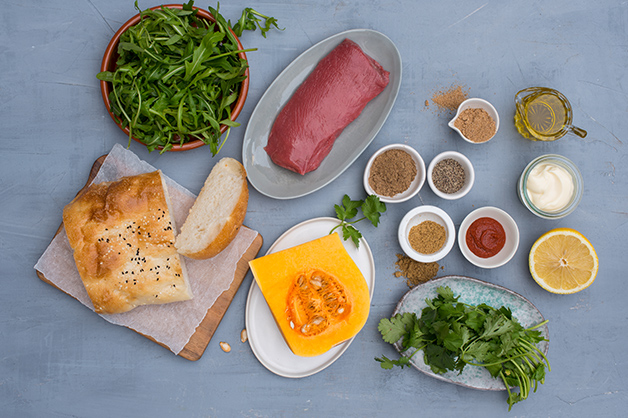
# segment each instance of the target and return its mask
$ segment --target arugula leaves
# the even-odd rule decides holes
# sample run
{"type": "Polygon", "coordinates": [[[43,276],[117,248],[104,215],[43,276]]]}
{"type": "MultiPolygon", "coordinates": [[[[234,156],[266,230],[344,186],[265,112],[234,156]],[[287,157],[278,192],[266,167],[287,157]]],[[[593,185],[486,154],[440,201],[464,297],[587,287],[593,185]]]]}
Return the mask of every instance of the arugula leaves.
{"type": "MultiPolygon", "coordinates": [[[[191,0],[180,9],[162,7],[156,10],[140,11],[142,17],[141,22],[131,27],[121,35],[118,47],[118,58],[115,72],[105,71],[98,74],[97,79],[111,83],[112,89],[109,98],[112,112],[118,117],[123,127],[129,127],[129,144],[132,136],[146,145],[150,152],[162,146],[162,153],[172,148],[173,144],[183,144],[192,139],[199,139],[209,145],[212,155],[216,155],[229,136],[230,128],[241,125],[231,120],[231,105],[237,100],[242,83],[246,77],[247,61],[239,57],[238,53],[253,51],[257,49],[240,50],[236,38],[230,30],[231,24],[219,13],[218,9],[208,8],[217,23],[211,23],[197,16],[197,10],[192,8],[195,1],[191,0]],[[221,124],[228,127],[222,142],[221,124]]],[[[276,19],[267,17],[247,7],[233,30],[240,36],[244,30],[254,30],[259,27],[264,37],[271,26],[277,27],[276,19]]],[[[140,10],[136,0],[135,9],[140,10]]]]}
{"type": "Polygon", "coordinates": [[[380,202],[379,198],[374,195],[370,195],[364,200],[352,200],[349,196],[345,194],[340,205],[334,205],[337,218],[342,222],[330,231],[331,235],[338,227],[342,228],[342,235],[344,240],[351,239],[358,248],[359,246],[359,240],[363,235],[352,225],[367,218],[376,228],[379,224],[381,214],[386,211],[386,206],[384,202],[380,202]],[[357,216],[359,208],[364,216],[356,220],[348,221],[357,216]]]}
{"type": "Polygon", "coordinates": [[[531,390],[535,391],[539,383],[544,383],[545,370],[551,371],[549,362],[545,355],[537,348],[536,344],[545,340],[537,329],[549,321],[544,321],[530,328],[525,328],[513,317],[510,309],[503,306],[497,309],[486,304],[474,306],[462,303],[449,287],[439,287],[435,298],[425,300],[428,306],[422,310],[420,318],[414,313],[398,314],[391,318],[383,318],[377,326],[384,341],[391,344],[400,343],[404,351],[415,349],[410,356],[403,355],[397,360],[390,359],[385,356],[375,358],[385,370],[397,366],[404,367],[410,365],[410,360],[419,350],[423,352],[424,360],[434,373],[442,374],[448,371],[462,372],[465,366],[485,367],[493,377],[502,379],[507,389],[509,410],[516,403],[527,398],[531,390]],[[512,391],[511,387],[519,387],[519,392],[512,391]]]}
{"type": "MultiPolygon", "coordinates": [[[[262,36],[266,39],[266,34],[273,26],[279,30],[285,30],[282,28],[278,28],[277,19],[275,18],[264,15],[251,8],[245,8],[242,13],[242,15],[233,27],[233,31],[239,38],[244,30],[249,30],[254,31],[256,27],[260,29],[262,36]],[[264,25],[262,25],[261,21],[264,21],[264,25]]],[[[228,25],[231,25],[230,20],[228,25]]]]}

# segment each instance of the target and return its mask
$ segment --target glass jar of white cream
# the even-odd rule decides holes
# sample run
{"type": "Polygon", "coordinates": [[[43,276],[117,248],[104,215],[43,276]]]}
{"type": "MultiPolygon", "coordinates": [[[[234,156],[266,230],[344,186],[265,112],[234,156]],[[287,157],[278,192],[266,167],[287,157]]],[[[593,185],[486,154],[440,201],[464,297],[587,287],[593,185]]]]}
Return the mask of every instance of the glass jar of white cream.
{"type": "Polygon", "coordinates": [[[521,201],[533,214],[546,219],[558,219],[568,215],[577,207],[581,199],[583,191],[583,182],[581,174],[573,162],[563,156],[554,154],[547,154],[534,159],[523,171],[518,183],[518,194],[521,201]]]}

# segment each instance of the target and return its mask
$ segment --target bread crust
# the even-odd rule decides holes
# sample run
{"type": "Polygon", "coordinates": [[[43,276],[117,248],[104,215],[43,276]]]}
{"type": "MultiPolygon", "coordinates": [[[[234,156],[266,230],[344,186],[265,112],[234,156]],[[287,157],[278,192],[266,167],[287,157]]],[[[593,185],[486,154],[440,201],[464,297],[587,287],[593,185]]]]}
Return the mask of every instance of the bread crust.
{"type": "Polygon", "coordinates": [[[238,202],[229,218],[215,239],[206,247],[198,252],[191,253],[179,252],[185,256],[194,259],[206,259],[211,258],[217,255],[227,247],[235,238],[244,221],[246,215],[249,195],[247,182],[244,181],[238,202]]]}
{"type": "MultiPolygon", "coordinates": [[[[208,193],[212,194],[214,191],[207,189],[207,180],[188,216],[184,225],[181,229],[181,233],[177,240],[177,248],[180,254],[193,259],[207,259],[216,256],[228,246],[235,238],[244,221],[246,215],[249,195],[248,184],[246,178],[246,171],[240,162],[231,158],[227,158],[217,162],[218,167],[224,160],[228,160],[227,164],[237,169],[242,184],[241,187],[239,197],[231,213],[215,238],[209,242],[206,246],[196,251],[192,251],[183,247],[180,243],[180,239],[186,232],[190,234],[194,232],[190,225],[186,225],[190,219],[194,219],[195,211],[203,210],[202,205],[202,196],[208,193]]],[[[228,187],[231,185],[221,185],[221,187],[228,187]]],[[[208,177],[213,175],[214,168],[208,177]]],[[[189,236],[185,239],[189,241],[189,236]]]]}
{"type": "Polygon", "coordinates": [[[178,255],[174,246],[175,227],[168,206],[167,194],[160,171],[135,176],[125,177],[117,181],[100,183],[89,187],[64,208],[63,215],[64,224],[80,276],[97,313],[109,314],[125,312],[143,304],[159,304],[190,299],[192,295],[188,285],[184,262],[178,255]]]}

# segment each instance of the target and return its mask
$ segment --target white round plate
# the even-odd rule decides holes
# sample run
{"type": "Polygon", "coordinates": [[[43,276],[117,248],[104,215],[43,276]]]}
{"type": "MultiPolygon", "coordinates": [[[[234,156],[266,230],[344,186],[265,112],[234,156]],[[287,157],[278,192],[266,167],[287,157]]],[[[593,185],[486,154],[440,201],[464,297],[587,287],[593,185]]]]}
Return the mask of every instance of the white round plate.
{"type": "MultiPolygon", "coordinates": [[[[303,357],[294,355],[286,343],[258,286],[253,279],[247,299],[245,318],[249,344],[254,354],[262,364],[266,368],[277,375],[290,378],[301,378],[320,372],[329,366],[341,356],[351,343],[354,338],[334,347],[324,354],[313,357],[303,357]]],[[[327,235],[335,226],[339,224],[339,220],[329,217],[322,217],[305,221],[291,228],[278,238],[269,249],[267,254],[283,250],[327,235]]],[[[343,242],[345,248],[364,276],[372,299],[375,276],[375,267],[372,253],[365,239],[361,237],[358,249],[351,240],[343,242]]]]}
{"type": "Polygon", "coordinates": [[[321,41],[304,52],[285,68],[264,93],[252,113],[245,132],[242,151],[242,162],[246,170],[249,181],[260,193],[275,199],[289,199],[301,197],[320,189],[330,183],[346,170],[361,154],[376,136],[386,120],[395,102],[400,88],[402,72],[401,56],[394,43],[387,37],[379,32],[367,29],[355,29],[342,32],[321,41]],[[337,138],[330,153],[322,162],[318,169],[304,175],[298,174],[274,164],[264,149],[271,129],[277,115],[295,91],[307,77],[322,58],[346,38],[350,39],[358,44],[365,53],[380,63],[385,70],[390,72],[389,83],[381,93],[368,103],[358,118],[348,125],[337,138]]]}

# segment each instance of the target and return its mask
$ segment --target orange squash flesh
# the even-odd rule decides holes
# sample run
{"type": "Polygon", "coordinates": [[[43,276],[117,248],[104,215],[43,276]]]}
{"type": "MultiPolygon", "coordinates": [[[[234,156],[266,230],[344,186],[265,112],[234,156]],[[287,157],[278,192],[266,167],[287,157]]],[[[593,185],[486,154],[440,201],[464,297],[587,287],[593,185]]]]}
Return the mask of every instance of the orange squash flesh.
{"type": "Polygon", "coordinates": [[[307,357],[317,356],[326,352],[334,346],[353,337],[362,329],[368,317],[370,306],[369,289],[362,274],[345,249],[338,235],[334,233],[318,239],[278,252],[252,260],[249,264],[256,281],[288,346],[295,355],[307,357]]]}

